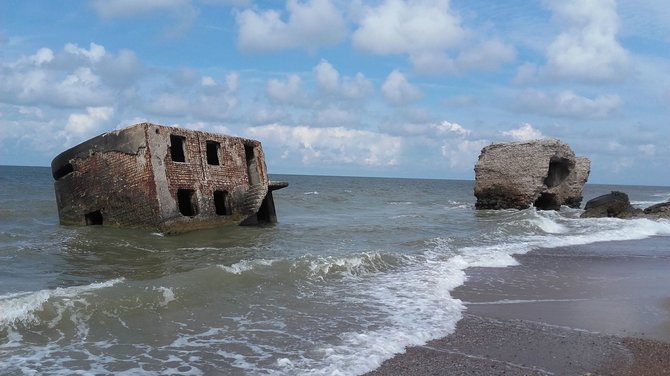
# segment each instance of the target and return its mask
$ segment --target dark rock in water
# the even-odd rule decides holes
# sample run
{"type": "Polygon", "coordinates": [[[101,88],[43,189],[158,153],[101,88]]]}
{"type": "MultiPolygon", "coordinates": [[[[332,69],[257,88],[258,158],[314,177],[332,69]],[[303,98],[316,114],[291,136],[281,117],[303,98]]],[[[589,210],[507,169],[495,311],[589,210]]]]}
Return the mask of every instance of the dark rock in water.
{"type": "Polygon", "coordinates": [[[506,209],[510,208],[525,209],[532,205],[543,210],[558,210],[562,204],[578,209],[582,200],[582,189],[588,178],[590,171],[590,159],[582,157],[577,157],[568,145],[558,140],[549,139],[524,142],[498,143],[483,148],[475,168],[475,184],[474,193],[477,198],[475,208],[480,209],[506,209]]]}
{"type": "Polygon", "coordinates": [[[665,218],[670,218],[670,201],[662,203],[656,204],[644,209],[644,214],[647,215],[665,218]]]}
{"type": "Polygon", "coordinates": [[[631,206],[629,198],[627,194],[619,191],[611,191],[613,192],[591,199],[586,203],[584,211],[581,215],[582,218],[595,218],[604,217],[629,218],[641,215],[642,211],[631,206]]]}

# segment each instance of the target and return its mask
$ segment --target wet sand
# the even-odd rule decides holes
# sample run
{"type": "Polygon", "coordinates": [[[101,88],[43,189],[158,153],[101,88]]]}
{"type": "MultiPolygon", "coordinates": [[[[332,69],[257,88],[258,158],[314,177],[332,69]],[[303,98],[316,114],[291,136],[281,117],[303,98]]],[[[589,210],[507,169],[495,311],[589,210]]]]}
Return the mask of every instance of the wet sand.
{"type": "Polygon", "coordinates": [[[504,268],[472,268],[467,271],[468,281],[452,294],[466,303],[467,309],[453,334],[420,347],[407,348],[406,352],[387,361],[370,375],[655,375],[670,374],[670,237],[655,237],[639,241],[607,242],[581,246],[538,250],[516,257],[521,265],[504,268]]]}

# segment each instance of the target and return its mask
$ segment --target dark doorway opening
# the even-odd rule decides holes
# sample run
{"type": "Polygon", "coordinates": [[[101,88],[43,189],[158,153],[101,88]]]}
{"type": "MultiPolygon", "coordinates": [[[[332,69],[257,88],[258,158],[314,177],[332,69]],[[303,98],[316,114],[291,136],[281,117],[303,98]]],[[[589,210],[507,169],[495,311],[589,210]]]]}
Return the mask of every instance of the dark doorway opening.
{"type": "Polygon", "coordinates": [[[220,164],[219,159],[218,152],[220,145],[218,142],[211,141],[207,141],[206,144],[207,163],[210,165],[218,165],[220,164]]]}
{"type": "Polygon", "coordinates": [[[195,191],[190,189],[178,189],[177,194],[177,198],[179,210],[182,215],[187,216],[194,216],[198,214],[197,206],[195,200],[195,191]]]}
{"type": "Polygon", "coordinates": [[[568,177],[570,173],[571,167],[569,160],[565,159],[558,159],[554,160],[551,160],[550,163],[547,176],[544,181],[545,185],[549,188],[555,187],[559,185],[568,177]]]}
{"type": "Polygon", "coordinates": [[[245,155],[247,166],[247,170],[248,180],[250,185],[258,184],[260,181],[257,170],[256,165],[256,158],[255,151],[253,145],[249,145],[245,144],[244,146],[245,150],[245,155]]]}
{"type": "Polygon", "coordinates": [[[171,157],[172,161],[177,162],[185,162],[185,148],[184,150],[185,142],[185,137],[174,135],[170,135],[170,149],[171,157]]]}
{"type": "Polygon", "coordinates": [[[228,193],[225,191],[214,191],[214,198],[215,210],[217,215],[229,215],[231,214],[226,204],[226,200],[228,193]]]}
{"type": "Polygon", "coordinates": [[[535,201],[534,205],[537,209],[542,210],[560,210],[560,205],[557,200],[557,196],[555,194],[547,193],[542,193],[539,198],[535,201]]]}
{"type": "Polygon", "coordinates": [[[100,210],[98,210],[85,214],[85,217],[86,225],[102,225],[103,223],[103,218],[102,214],[100,210]]]}

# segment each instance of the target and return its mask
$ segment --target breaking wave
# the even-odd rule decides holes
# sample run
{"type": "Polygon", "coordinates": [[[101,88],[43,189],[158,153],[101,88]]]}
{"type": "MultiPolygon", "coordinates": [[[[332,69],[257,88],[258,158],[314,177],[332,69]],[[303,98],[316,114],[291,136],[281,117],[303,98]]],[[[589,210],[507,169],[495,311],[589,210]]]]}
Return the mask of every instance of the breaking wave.
{"type": "Polygon", "coordinates": [[[0,328],[11,326],[17,323],[29,324],[40,321],[35,312],[43,309],[46,304],[50,302],[55,306],[67,306],[78,300],[82,300],[93,291],[110,287],[122,282],[124,278],[119,278],[100,283],[95,283],[83,286],[76,286],[64,288],[58,288],[50,290],[42,290],[35,292],[30,292],[14,293],[0,296],[0,328]]]}

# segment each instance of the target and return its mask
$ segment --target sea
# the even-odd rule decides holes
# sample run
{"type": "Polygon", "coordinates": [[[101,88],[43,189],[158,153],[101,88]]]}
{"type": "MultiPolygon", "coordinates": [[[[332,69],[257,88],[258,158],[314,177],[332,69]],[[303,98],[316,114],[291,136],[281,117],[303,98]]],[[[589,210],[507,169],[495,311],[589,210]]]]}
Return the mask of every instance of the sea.
{"type": "MultiPolygon", "coordinates": [[[[153,231],[99,226],[77,227],[59,225],[52,177],[49,168],[1,166],[0,175],[0,375],[356,375],[370,371],[406,348],[449,335],[467,308],[450,294],[466,281],[469,267],[511,267],[518,264],[513,256],[541,248],[576,246],[595,242],[670,237],[670,220],[579,219],[581,209],[475,211],[472,181],[276,175],[271,179],[288,181],[290,187],[274,192],[279,223],[263,227],[231,227],[169,236],[153,231]]],[[[628,193],[634,206],[643,207],[670,199],[670,187],[585,185],[584,201],[616,189],[628,193]]]]}

